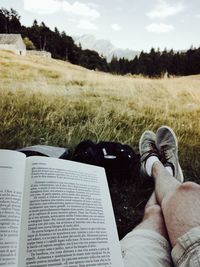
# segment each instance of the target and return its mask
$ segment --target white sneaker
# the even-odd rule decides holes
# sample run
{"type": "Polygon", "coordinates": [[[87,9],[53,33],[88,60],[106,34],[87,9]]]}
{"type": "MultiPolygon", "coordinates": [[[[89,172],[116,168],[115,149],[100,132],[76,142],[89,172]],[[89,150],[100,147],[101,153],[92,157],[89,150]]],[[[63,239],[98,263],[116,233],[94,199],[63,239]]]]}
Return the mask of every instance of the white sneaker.
{"type": "Polygon", "coordinates": [[[183,173],[179,163],[178,156],[178,144],[176,136],[174,132],[170,127],[166,126],[162,126],[157,130],[156,135],[156,146],[159,152],[161,162],[162,162],[165,167],[169,166],[171,167],[173,172],[173,176],[182,183],[184,180],[183,173]]]}

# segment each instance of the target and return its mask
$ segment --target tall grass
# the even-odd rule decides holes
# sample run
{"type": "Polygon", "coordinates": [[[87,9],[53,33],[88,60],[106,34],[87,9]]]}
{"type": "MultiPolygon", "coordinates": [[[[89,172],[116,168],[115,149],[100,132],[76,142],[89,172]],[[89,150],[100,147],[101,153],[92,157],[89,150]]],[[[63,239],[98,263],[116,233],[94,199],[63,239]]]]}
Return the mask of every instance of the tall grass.
{"type": "Polygon", "coordinates": [[[199,182],[200,164],[200,76],[154,80],[150,79],[116,76],[92,71],[64,62],[51,59],[41,59],[37,57],[24,57],[16,56],[7,52],[0,52],[0,147],[13,149],[36,144],[45,144],[72,148],[81,141],[85,139],[91,139],[97,142],[101,140],[111,140],[129,144],[137,149],[139,138],[143,131],[147,129],[155,130],[162,124],[168,125],[175,130],[179,141],[180,159],[186,178],[199,182]]]}

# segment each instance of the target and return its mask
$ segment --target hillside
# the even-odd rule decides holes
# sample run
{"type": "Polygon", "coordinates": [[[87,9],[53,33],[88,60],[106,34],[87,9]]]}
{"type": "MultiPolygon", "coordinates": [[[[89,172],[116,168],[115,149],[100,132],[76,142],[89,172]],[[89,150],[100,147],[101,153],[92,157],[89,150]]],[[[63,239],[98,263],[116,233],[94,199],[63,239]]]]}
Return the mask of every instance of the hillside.
{"type": "MultiPolygon", "coordinates": [[[[43,128],[48,127],[51,122],[50,118],[56,120],[62,130],[67,126],[65,133],[69,130],[67,140],[66,135],[62,142],[57,140],[54,135],[57,128],[50,130],[54,130],[48,138],[42,137],[48,143],[68,145],[72,146],[82,139],[89,137],[93,139],[110,139],[128,143],[137,146],[138,139],[143,130],[149,128],[154,130],[161,124],[168,124],[175,129],[179,137],[181,149],[185,150],[185,144],[192,147],[200,144],[200,124],[199,119],[200,105],[200,75],[179,78],[163,79],[150,79],[139,77],[114,76],[112,75],[88,70],[78,66],[62,61],[51,59],[45,59],[34,56],[20,57],[7,52],[0,51],[0,73],[1,113],[5,114],[2,109],[3,105],[9,106],[11,104],[23,106],[23,100],[31,101],[39,107],[41,105],[44,113],[38,113],[38,118],[43,124],[43,128]],[[16,103],[10,103],[11,97],[16,98],[16,103]],[[84,127],[84,131],[74,134],[74,131],[78,131],[84,127]],[[77,119],[76,123],[78,127],[74,127],[75,123],[73,118],[77,119]],[[41,95],[37,101],[37,95],[41,95]],[[45,107],[42,104],[45,99],[45,107]]],[[[23,141],[15,137],[15,141],[11,140],[0,140],[2,146],[16,147],[37,142],[38,143],[41,136],[37,133],[30,142],[25,135],[23,141]]],[[[24,116],[34,116],[26,105],[24,108],[24,116]]],[[[6,123],[5,118],[1,118],[1,123],[6,123]]],[[[23,123],[22,118],[18,117],[18,122],[23,123]]],[[[5,128],[1,127],[2,135],[5,128]]],[[[7,113],[7,120],[11,114],[7,113]]],[[[16,111],[20,107],[16,105],[16,111]]],[[[7,112],[11,112],[8,107],[7,112]]]]}
{"type": "MultiPolygon", "coordinates": [[[[199,183],[200,161],[200,75],[179,78],[161,79],[157,80],[131,76],[123,77],[92,71],[61,61],[30,56],[24,57],[16,56],[10,53],[0,51],[0,148],[8,148],[13,149],[29,145],[40,144],[45,144],[61,146],[72,148],[82,140],[90,138],[94,141],[105,140],[117,141],[131,145],[137,150],[139,138],[144,130],[151,129],[155,131],[160,125],[165,124],[171,126],[175,131],[179,140],[180,160],[186,179],[195,181],[199,183]]],[[[120,236],[122,236],[136,224],[141,217],[141,209],[150,191],[142,188],[138,200],[134,197],[138,190],[134,181],[119,181],[110,186],[120,236]]]]}
{"type": "Polygon", "coordinates": [[[28,27],[21,24],[20,20],[21,18],[17,11],[11,8],[10,10],[2,8],[0,10],[1,15],[0,28],[0,34],[13,33],[21,34],[25,41],[28,49],[44,50],[49,52],[52,54],[52,58],[66,60],[66,59],[71,63],[84,67],[91,70],[97,70],[114,74],[123,75],[127,74],[137,75],[141,75],[152,78],[159,78],[165,75],[174,76],[183,76],[200,74],[200,48],[194,48],[192,45],[189,50],[175,51],[173,49],[161,51],[152,47],[150,52],[141,51],[137,57],[135,52],[128,49],[124,51],[120,49],[116,49],[109,41],[103,40],[98,40],[93,36],[89,35],[85,35],[76,42],[78,43],[84,41],[86,45],[90,44],[91,49],[82,49],[81,46],[75,44],[73,39],[63,31],[60,31],[56,26],[53,31],[43,22],[39,23],[34,19],[32,26],[28,27]],[[101,53],[108,52],[107,56],[113,59],[109,62],[95,51],[93,50],[98,50],[101,53]],[[130,60],[126,59],[131,54],[134,59],[130,60]],[[117,55],[118,59],[115,57],[112,58],[113,51],[117,55]]]}

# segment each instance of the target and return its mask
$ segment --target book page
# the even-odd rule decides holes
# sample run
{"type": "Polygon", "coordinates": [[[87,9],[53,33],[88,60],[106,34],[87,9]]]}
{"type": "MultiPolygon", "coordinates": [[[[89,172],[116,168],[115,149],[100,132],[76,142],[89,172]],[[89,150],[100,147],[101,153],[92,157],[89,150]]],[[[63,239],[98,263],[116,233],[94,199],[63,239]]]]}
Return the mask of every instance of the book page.
{"type": "Polygon", "coordinates": [[[6,150],[0,150],[0,266],[8,267],[17,267],[18,257],[19,243],[20,227],[21,217],[22,201],[24,180],[25,172],[25,168],[26,156],[23,154],[18,152],[6,150]]]}
{"type": "Polygon", "coordinates": [[[26,253],[26,258],[20,261],[20,267],[46,266],[93,267],[97,266],[112,267],[123,267],[120,248],[109,192],[105,173],[103,168],[93,166],[64,160],[38,157],[32,157],[27,160],[28,171],[27,172],[27,177],[32,178],[26,183],[27,201],[27,212],[22,216],[27,222],[28,227],[24,233],[24,237],[26,246],[22,248],[22,253],[21,260],[26,253]]]}

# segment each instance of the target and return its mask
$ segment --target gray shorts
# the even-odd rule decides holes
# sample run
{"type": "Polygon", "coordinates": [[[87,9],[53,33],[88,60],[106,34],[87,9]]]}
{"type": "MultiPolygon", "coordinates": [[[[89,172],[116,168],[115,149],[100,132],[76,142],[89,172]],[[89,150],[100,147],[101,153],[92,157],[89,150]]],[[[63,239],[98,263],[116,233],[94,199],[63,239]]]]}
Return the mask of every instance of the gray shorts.
{"type": "Polygon", "coordinates": [[[120,241],[124,263],[124,267],[173,267],[171,266],[180,267],[200,267],[200,227],[195,227],[178,239],[176,246],[171,250],[169,242],[162,236],[154,231],[148,230],[138,229],[134,230],[128,234],[120,241]]]}

